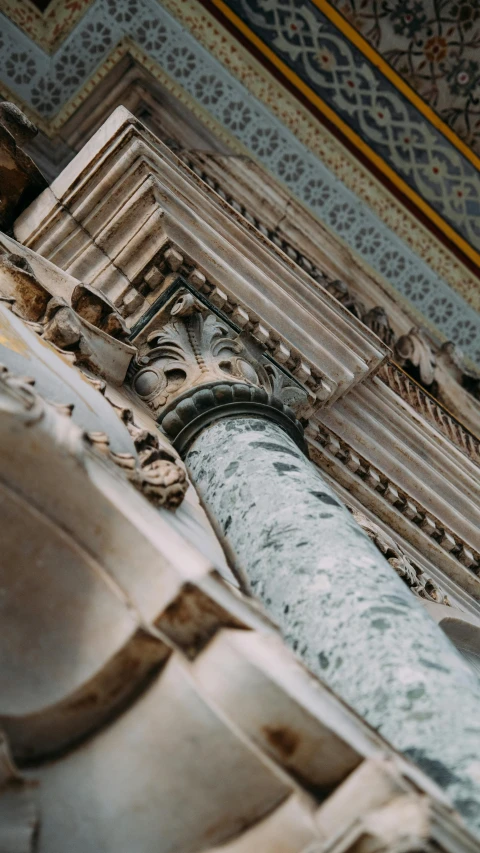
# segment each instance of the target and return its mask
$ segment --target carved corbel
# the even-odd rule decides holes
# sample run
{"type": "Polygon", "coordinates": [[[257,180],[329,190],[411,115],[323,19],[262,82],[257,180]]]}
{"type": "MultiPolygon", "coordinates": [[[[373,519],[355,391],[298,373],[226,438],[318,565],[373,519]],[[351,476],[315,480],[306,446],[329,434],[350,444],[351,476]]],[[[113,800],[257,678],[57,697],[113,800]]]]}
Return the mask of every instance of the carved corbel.
{"type": "Polygon", "coordinates": [[[325,289],[351,313],[361,321],[365,313],[365,308],[362,302],[353,295],[346,284],[341,280],[336,280],[328,282],[325,286],[325,289]]]}
{"type": "Polygon", "coordinates": [[[462,351],[452,342],[450,341],[443,344],[437,354],[437,363],[440,371],[445,372],[463,388],[475,399],[480,401],[480,373],[470,369],[465,365],[462,351]]]}
{"type": "Polygon", "coordinates": [[[390,324],[387,313],[384,308],[380,306],[374,307],[364,314],[362,319],[365,325],[369,328],[388,346],[392,348],[395,344],[396,336],[390,324]]]}
{"type": "Polygon", "coordinates": [[[123,340],[128,334],[123,320],[108,300],[93,288],[80,284],[73,289],[71,306],[62,297],[54,296],[37,278],[27,259],[19,255],[0,255],[0,291],[12,304],[12,311],[31,326],[40,336],[65,354],[72,356],[72,363],[84,366],[117,384],[122,383],[135,349],[123,340]]]}
{"type": "Polygon", "coordinates": [[[297,381],[261,352],[248,335],[240,334],[205,304],[196,298],[189,290],[179,291],[166,316],[159,317],[159,327],[149,333],[139,352],[132,371],[132,389],[151,411],[178,451],[183,452],[198,432],[211,422],[219,418],[242,413],[264,417],[280,422],[298,443],[303,444],[303,431],[292,407],[304,405],[308,395],[297,381]]]}
{"type": "Polygon", "coordinates": [[[421,329],[417,327],[413,327],[408,334],[400,336],[396,343],[394,353],[396,360],[404,370],[424,387],[436,396],[436,358],[429,343],[421,329]]]}
{"type": "Polygon", "coordinates": [[[188,487],[188,483],[185,470],[173,451],[168,450],[166,446],[160,443],[159,438],[151,432],[135,424],[133,412],[128,408],[118,406],[110,400],[109,401],[133,439],[138,456],[137,460],[128,454],[110,454],[117,465],[124,469],[130,481],[148,500],[156,506],[162,506],[168,509],[176,509],[182,502],[188,487]]]}
{"type": "Polygon", "coordinates": [[[112,337],[122,340],[127,339],[129,333],[125,322],[112,303],[101,293],[91,286],[81,283],[74,288],[71,299],[71,306],[81,318],[112,337]]]}

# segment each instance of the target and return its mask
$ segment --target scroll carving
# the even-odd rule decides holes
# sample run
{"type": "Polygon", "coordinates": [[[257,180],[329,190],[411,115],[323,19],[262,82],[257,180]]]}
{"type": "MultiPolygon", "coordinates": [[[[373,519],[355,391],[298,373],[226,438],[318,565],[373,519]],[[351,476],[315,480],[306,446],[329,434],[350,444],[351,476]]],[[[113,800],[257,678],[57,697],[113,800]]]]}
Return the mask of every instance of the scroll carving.
{"type": "Polygon", "coordinates": [[[122,421],[126,426],[133,439],[138,455],[138,459],[135,463],[134,457],[127,458],[128,455],[112,454],[113,460],[125,470],[130,481],[148,500],[156,506],[161,506],[172,510],[177,508],[181,503],[188,488],[188,483],[185,471],[177,456],[160,443],[159,438],[151,432],[140,427],[135,424],[133,413],[131,409],[118,407],[110,401],[122,421]]]}

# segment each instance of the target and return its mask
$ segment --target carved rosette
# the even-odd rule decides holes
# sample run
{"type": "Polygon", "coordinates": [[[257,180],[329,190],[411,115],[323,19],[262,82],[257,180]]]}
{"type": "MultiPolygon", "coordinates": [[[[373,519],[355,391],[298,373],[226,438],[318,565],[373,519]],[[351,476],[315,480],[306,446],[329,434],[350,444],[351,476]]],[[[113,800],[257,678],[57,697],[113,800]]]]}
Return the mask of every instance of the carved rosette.
{"type": "Polygon", "coordinates": [[[186,290],[182,293],[171,308],[169,321],[160,329],[150,333],[136,360],[132,382],[133,389],[154,414],[157,420],[178,451],[185,452],[197,434],[210,423],[222,417],[245,414],[265,417],[280,423],[299,445],[303,446],[303,429],[295,414],[294,407],[305,403],[306,393],[296,381],[261,353],[256,352],[246,337],[238,333],[186,290]]]}

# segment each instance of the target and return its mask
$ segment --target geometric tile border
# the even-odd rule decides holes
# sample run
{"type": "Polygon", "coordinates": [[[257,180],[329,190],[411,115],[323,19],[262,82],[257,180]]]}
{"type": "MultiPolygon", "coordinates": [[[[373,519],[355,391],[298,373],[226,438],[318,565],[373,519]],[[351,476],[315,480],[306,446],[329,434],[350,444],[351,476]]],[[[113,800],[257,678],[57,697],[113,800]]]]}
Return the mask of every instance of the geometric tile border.
{"type": "Polygon", "coordinates": [[[470,357],[480,365],[480,318],[473,308],[425,263],[352,192],[332,174],[329,168],[207,51],[185,29],[169,12],[154,0],[95,0],[53,57],[49,57],[9,21],[3,17],[0,77],[18,97],[48,118],[56,113],[92,75],[126,34],[137,43],[145,54],[190,95],[210,116],[277,177],[359,256],[382,276],[424,316],[428,324],[440,330],[442,336],[456,341],[470,357]]]}

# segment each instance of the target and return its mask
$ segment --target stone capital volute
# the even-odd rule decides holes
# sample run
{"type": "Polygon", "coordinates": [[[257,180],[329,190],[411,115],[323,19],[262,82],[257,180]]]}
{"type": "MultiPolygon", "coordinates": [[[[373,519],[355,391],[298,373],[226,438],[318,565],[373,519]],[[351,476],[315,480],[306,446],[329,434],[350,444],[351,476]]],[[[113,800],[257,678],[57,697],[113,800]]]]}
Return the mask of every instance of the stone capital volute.
{"type": "Polygon", "coordinates": [[[256,349],[254,343],[232,326],[189,291],[185,290],[179,293],[162,324],[149,334],[141,346],[133,369],[132,388],[154,414],[162,429],[180,452],[184,453],[200,430],[219,418],[235,415],[255,415],[277,421],[303,448],[303,430],[294,409],[305,402],[306,393],[296,380],[256,349]]]}

